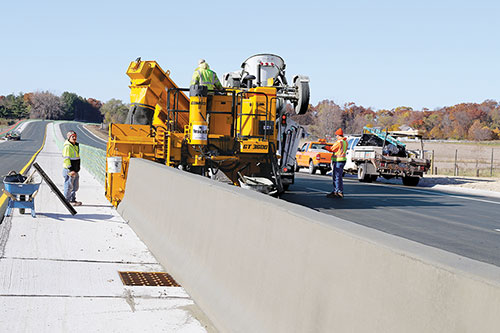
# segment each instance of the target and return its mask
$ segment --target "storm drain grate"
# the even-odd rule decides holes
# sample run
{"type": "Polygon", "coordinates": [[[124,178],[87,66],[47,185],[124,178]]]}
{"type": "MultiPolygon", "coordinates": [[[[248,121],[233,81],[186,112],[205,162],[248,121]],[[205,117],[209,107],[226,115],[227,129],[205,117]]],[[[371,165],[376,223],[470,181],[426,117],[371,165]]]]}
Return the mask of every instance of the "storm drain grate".
{"type": "Polygon", "coordinates": [[[181,287],[168,273],[160,272],[123,272],[119,271],[119,274],[124,285],[133,286],[164,286],[181,287]]]}

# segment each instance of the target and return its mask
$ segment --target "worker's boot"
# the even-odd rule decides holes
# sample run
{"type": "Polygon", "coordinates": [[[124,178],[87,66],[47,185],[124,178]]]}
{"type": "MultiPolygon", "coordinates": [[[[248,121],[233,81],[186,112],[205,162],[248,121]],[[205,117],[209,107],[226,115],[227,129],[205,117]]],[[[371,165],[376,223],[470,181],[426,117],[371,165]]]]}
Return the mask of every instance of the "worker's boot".
{"type": "Polygon", "coordinates": [[[336,193],[337,197],[342,198],[344,197],[343,192],[338,192],[336,193]]]}
{"type": "Polygon", "coordinates": [[[328,198],[335,198],[337,196],[336,193],[337,192],[332,192],[328,194],[325,196],[328,198]]]}

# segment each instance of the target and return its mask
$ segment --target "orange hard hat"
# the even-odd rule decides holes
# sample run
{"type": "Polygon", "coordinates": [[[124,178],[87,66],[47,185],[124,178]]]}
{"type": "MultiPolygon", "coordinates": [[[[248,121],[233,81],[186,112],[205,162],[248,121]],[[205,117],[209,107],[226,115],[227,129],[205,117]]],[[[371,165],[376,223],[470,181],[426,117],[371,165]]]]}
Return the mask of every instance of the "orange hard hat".
{"type": "Polygon", "coordinates": [[[335,135],[343,136],[343,131],[340,127],[335,133],[335,135]]]}

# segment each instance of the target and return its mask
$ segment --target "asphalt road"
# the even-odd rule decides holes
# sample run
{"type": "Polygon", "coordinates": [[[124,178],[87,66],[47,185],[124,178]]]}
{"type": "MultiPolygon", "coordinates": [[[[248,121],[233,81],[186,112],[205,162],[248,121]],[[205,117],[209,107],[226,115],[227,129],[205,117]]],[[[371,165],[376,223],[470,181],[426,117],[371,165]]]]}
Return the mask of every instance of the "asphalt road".
{"type": "Polygon", "coordinates": [[[106,146],[107,142],[100,139],[95,136],[84,128],[84,124],[75,122],[60,123],[61,132],[65,134],[66,133],[71,130],[75,131],[77,134],[77,142],[83,144],[101,149],[106,150],[106,146]]]}
{"type": "MultiPolygon", "coordinates": [[[[12,170],[19,172],[30,160],[33,156],[40,148],[42,146],[45,133],[45,128],[48,123],[49,122],[38,121],[27,124],[22,133],[20,141],[0,141],[0,174],[2,181],[4,175],[7,175],[12,170]]],[[[0,208],[0,220],[2,219],[6,208],[7,200],[0,208]]],[[[2,182],[0,182],[0,192],[4,187],[2,182]]]]}
{"type": "Polygon", "coordinates": [[[327,214],[388,233],[484,262],[500,266],[500,199],[467,194],[460,194],[424,188],[374,183],[361,183],[356,179],[344,178],[344,199],[327,198],[324,196],[332,190],[331,176],[310,175],[298,173],[295,180],[295,184],[290,186],[290,191],[283,195],[282,199],[308,207],[327,214]]]}

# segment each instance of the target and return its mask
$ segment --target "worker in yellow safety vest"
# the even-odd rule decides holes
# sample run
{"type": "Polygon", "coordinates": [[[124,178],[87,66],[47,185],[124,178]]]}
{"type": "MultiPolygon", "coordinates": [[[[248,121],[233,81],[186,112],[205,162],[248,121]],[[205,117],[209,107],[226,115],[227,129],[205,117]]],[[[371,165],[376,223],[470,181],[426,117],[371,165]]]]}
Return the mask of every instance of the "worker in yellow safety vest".
{"type": "Polygon", "coordinates": [[[348,146],[346,139],[343,135],[343,131],[340,127],[335,133],[337,139],[333,146],[326,146],[326,149],[333,152],[331,165],[332,165],[333,191],[326,196],[329,198],[344,198],[343,189],[343,172],[346,161],[347,146],[348,146]]]}
{"type": "Polygon", "coordinates": [[[211,70],[209,66],[204,59],[200,59],[198,67],[194,71],[191,82],[191,86],[198,85],[207,86],[208,90],[223,89],[223,88],[215,72],[211,70]]]}
{"type": "Polygon", "coordinates": [[[64,195],[67,200],[74,206],[80,206],[82,203],[76,200],[76,193],[79,188],[79,178],[80,164],[79,145],[76,141],[78,137],[74,131],[69,131],[67,134],[67,139],[64,143],[62,155],[63,155],[63,166],[64,188],[64,195]]]}

